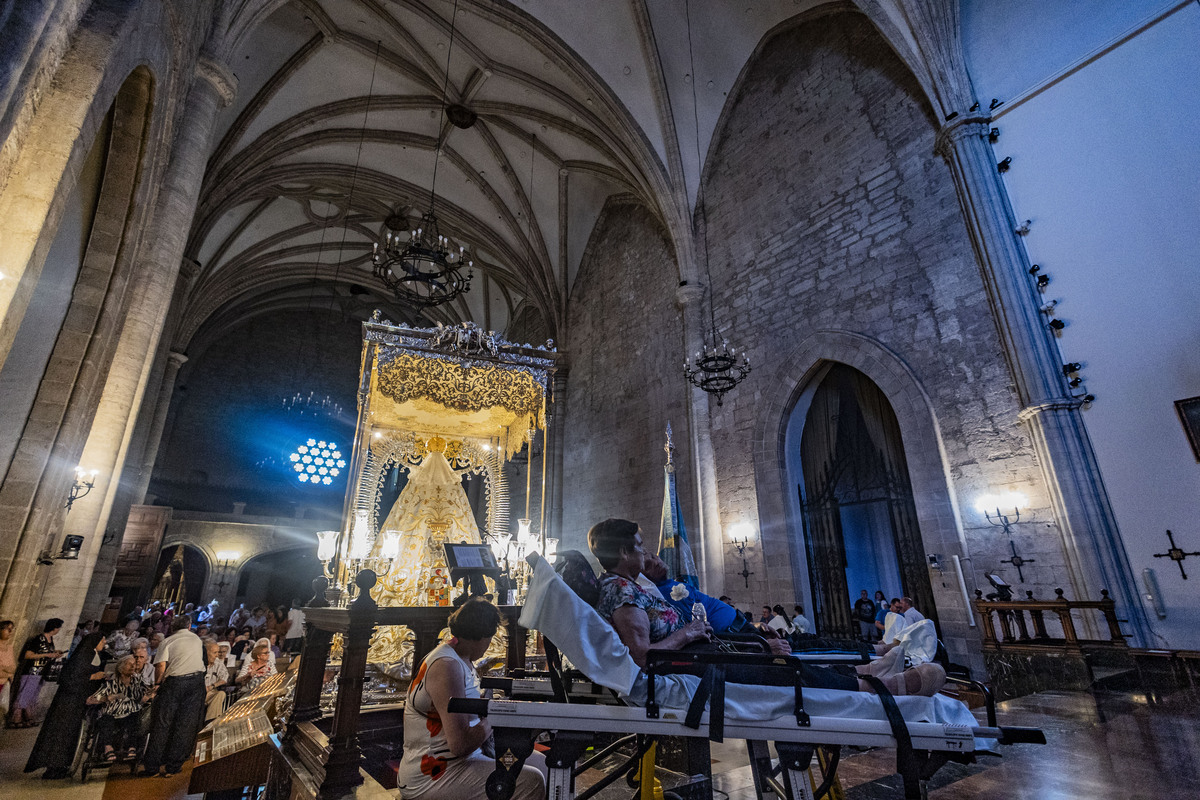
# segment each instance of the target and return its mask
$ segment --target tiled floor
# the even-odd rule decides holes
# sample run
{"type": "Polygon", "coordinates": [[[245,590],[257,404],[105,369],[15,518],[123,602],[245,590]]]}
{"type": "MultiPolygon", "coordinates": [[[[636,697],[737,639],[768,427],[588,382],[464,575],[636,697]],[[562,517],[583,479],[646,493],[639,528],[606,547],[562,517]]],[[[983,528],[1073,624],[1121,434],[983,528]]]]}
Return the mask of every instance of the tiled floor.
{"type": "MultiPolygon", "coordinates": [[[[1107,695],[1097,698],[1077,692],[1047,692],[1000,704],[1000,724],[1042,727],[1049,742],[1047,746],[1019,745],[1003,748],[1003,758],[987,757],[972,765],[949,764],[941,769],[929,786],[930,800],[1183,800],[1200,795],[1200,696],[1179,692],[1152,706],[1140,695],[1107,695]]],[[[173,779],[127,779],[124,767],[98,771],[86,782],[45,780],[21,772],[37,730],[0,730],[0,795],[6,800],[168,800],[186,799],[187,772],[173,779]]],[[[846,800],[870,800],[902,797],[891,749],[844,754],[839,774],[846,800]]],[[[754,791],[743,742],[730,741],[712,748],[714,786],[730,800],[754,800],[754,791]]]]}

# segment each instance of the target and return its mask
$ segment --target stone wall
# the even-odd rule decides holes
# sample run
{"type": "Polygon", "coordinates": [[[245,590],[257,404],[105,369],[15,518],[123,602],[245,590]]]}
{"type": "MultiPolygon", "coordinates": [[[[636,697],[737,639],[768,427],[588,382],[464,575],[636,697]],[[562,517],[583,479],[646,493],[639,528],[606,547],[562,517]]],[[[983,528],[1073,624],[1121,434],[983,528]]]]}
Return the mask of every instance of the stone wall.
{"type": "Polygon", "coordinates": [[[161,502],[180,509],[229,512],[233,502],[248,502],[246,513],[295,515],[309,505],[340,513],[347,472],[326,488],[299,484],[289,470],[288,455],[309,437],[335,439],[348,463],[356,416],[355,392],[361,355],[361,329],[358,321],[345,319],[321,309],[302,312],[278,312],[257,317],[225,334],[187,364],[181,374],[172,409],[173,421],[149,490],[161,502]],[[335,419],[284,411],[283,401],[297,392],[331,397],[342,409],[335,419]]]}
{"type": "MultiPolygon", "coordinates": [[[[780,493],[779,464],[753,463],[744,444],[771,409],[768,398],[795,399],[805,373],[823,358],[850,362],[849,355],[831,350],[781,373],[781,366],[805,338],[824,331],[846,332],[870,341],[913,378],[941,437],[928,445],[941,450],[942,474],[913,475],[915,492],[942,495],[940,518],[930,511],[920,521],[930,552],[954,542],[961,524],[975,570],[1003,568],[997,561],[1010,555],[1007,540],[970,510],[954,519],[953,499],[968,507],[977,494],[1003,487],[1021,488],[1030,497],[1034,518],[1052,518],[1030,443],[1016,424],[1019,407],[947,168],[933,152],[935,127],[914,80],[865,18],[853,13],[818,18],[769,40],[745,72],[709,158],[706,179],[717,324],[735,344],[747,346],[757,367],[748,382],[731,393],[712,417],[723,521],[758,517],[765,493],[780,493]],[[941,526],[942,540],[931,543],[928,528],[941,526]]],[[[794,579],[803,571],[801,530],[760,518],[767,575],[761,588],[786,603],[794,579]]],[[[1040,557],[1024,585],[1042,596],[1067,578],[1056,536],[1022,535],[1017,543],[1025,557],[1040,557]]],[[[952,580],[934,579],[938,603],[964,607],[952,580]]],[[[768,441],[761,444],[767,454],[778,444],[768,441]]]]}
{"type": "Polygon", "coordinates": [[[686,384],[682,376],[683,318],[673,299],[679,276],[665,231],[645,208],[635,205],[610,205],[596,224],[570,299],[568,321],[570,340],[564,463],[564,522],[561,549],[576,548],[586,551],[586,530],[606,517],[623,517],[640,522],[648,542],[656,543],[663,499],[664,430],[668,420],[673,427],[676,452],[678,490],[690,531],[697,526],[686,405],[686,384]]]}

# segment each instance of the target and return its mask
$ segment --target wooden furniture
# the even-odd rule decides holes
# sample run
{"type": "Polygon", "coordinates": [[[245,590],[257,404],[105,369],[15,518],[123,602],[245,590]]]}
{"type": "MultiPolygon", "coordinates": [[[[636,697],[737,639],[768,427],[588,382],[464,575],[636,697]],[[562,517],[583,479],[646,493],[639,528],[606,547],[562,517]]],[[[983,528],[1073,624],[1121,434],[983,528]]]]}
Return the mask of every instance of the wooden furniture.
{"type": "Polygon", "coordinates": [[[1081,651],[1085,649],[1107,648],[1126,650],[1128,646],[1120,630],[1113,601],[1103,589],[1100,601],[1066,600],[1060,587],[1056,592],[1056,599],[1051,601],[1038,601],[1028,591],[1026,600],[984,600],[980,590],[976,590],[976,599],[971,603],[981,621],[984,651],[1023,649],[1053,649],[1071,651],[1081,651]],[[1078,635],[1074,613],[1088,610],[1101,612],[1106,624],[1109,639],[1084,639],[1078,635]],[[1061,627],[1062,636],[1050,635],[1045,619],[1048,614],[1056,617],[1061,627]]]}
{"type": "MultiPolygon", "coordinates": [[[[359,744],[360,714],[370,638],[377,625],[405,625],[415,632],[414,668],[437,643],[437,639],[454,609],[450,607],[379,607],[368,593],[378,578],[372,570],[362,570],[354,580],[359,592],[349,608],[305,607],[306,633],[295,690],[292,714],[282,737],[278,740],[282,758],[272,761],[272,769],[301,769],[307,773],[302,783],[316,788],[318,797],[329,798],[341,796],[364,781],[361,774],[362,754],[359,744]],[[336,632],[343,636],[343,652],[331,725],[327,736],[314,723],[321,718],[320,699],[332,638],[336,632]]],[[[499,609],[508,634],[508,667],[523,668],[527,632],[516,623],[522,608],[502,605],[499,609]]]]}

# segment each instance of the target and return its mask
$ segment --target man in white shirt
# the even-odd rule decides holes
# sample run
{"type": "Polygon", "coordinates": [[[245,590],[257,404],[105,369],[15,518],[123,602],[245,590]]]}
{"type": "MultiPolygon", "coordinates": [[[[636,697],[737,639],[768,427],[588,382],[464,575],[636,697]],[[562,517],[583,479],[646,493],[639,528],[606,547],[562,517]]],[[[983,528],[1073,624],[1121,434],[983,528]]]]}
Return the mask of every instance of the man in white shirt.
{"type": "Polygon", "coordinates": [[[804,607],[798,604],[793,606],[795,614],[792,619],[792,624],[799,633],[804,634],[809,634],[814,633],[814,627],[810,620],[804,615],[804,607]]]}
{"type": "Polygon", "coordinates": [[[912,598],[906,596],[901,598],[901,611],[907,623],[910,624],[926,619],[914,606],[912,598]]]}
{"type": "Polygon", "coordinates": [[[297,598],[293,598],[292,603],[287,615],[288,626],[284,639],[283,648],[284,652],[293,654],[301,652],[304,634],[305,616],[301,608],[302,602],[297,598]]]}
{"type": "Polygon", "coordinates": [[[143,760],[144,776],[157,775],[161,768],[166,777],[179,773],[192,752],[205,708],[205,655],[202,641],[190,630],[191,618],[181,614],[172,624],[173,632],[158,649],[154,657],[156,694],[153,705],[150,737],[143,760]]]}

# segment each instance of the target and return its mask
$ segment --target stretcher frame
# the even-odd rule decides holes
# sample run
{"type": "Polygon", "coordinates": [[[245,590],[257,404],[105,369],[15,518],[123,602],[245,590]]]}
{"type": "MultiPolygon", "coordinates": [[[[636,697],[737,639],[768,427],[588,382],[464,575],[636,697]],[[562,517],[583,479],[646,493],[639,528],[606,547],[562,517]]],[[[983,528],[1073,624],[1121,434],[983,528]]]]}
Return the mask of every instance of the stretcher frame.
{"type": "MultiPolygon", "coordinates": [[[[683,737],[690,745],[702,743],[707,751],[707,740],[746,739],[758,798],[769,790],[782,800],[817,800],[827,792],[835,776],[840,746],[896,748],[898,773],[902,776],[905,800],[921,800],[926,794],[926,783],[947,760],[973,761],[979,740],[998,744],[1045,743],[1044,733],[1035,728],[998,727],[989,703],[987,726],[905,721],[893,697],[880,680],[865,674],[858,677],[870,684],[881,704],[885,719],[812,716],[805,710],[800,668],[812,658],[689,651],[650,651],[639,680],[646,680],[645,705],[627,705],[614,691],[617,705],[585,705],[569,701],[580,694],[575,681],[563,677],[558,649],[542,629],[553,700],[451,699],[450,712],[470,713],[489,719],[495,737],[496,768],[486,782],[488,800],[509,800],[526,758],[532,753],[535,736],[547,731],[552,734],[547,760],[549,800],[584,800],[623,774],[631,773],[652,741],[663,736],[683,737]],[[732,665],[769,667],[792,679],[782,683],[782,692],[791,688],[795,698],[791,714],[760,720],[725,718],[725,668],[732,665]],[[618,733],[637,738],[636,754],[615,774],[611,774],[577,798],[575,793],[575,776],[598,758],[591,758],[582,768],[575,765],[599,733],[618,733]],[[687,709],[662,708],[656,700],[656,678],[680,671],[704,671],[687,709]],[[819,746],[831,748],[832,756],[822,786],[815,790],[805,775],[819,746]],[[773,742],[780,759],[778,768],[771,763],[767,742],[773,742]]],[[[574,614],[568,638],[591,625],[593,636],[604,626],[596,613],[563,584],[558,598],[579,604],[561,611],[574,614]]],[[[563,583],[539,557],[529,557],[537,580],[550,587],[563,583]]],[[[528,602],[521,620],[528,628],[539,616],[528,602]]],[[[711,771],[705,758],[701,767],[708,775],[703,789],[711,800],[711,771]]],[[[593,667],[609,671],[626,656],[593,667]]],[[[526,679],[523,687],[538,694],[542,689],[526,679]]],[[[700,766],[702,760],[692,757],[690,764],[700,766]]],[[[597,681],[614,688],[612,680],[597,681]]],[[[601,693],[585,693],[592,699],[601,693]]]]}

